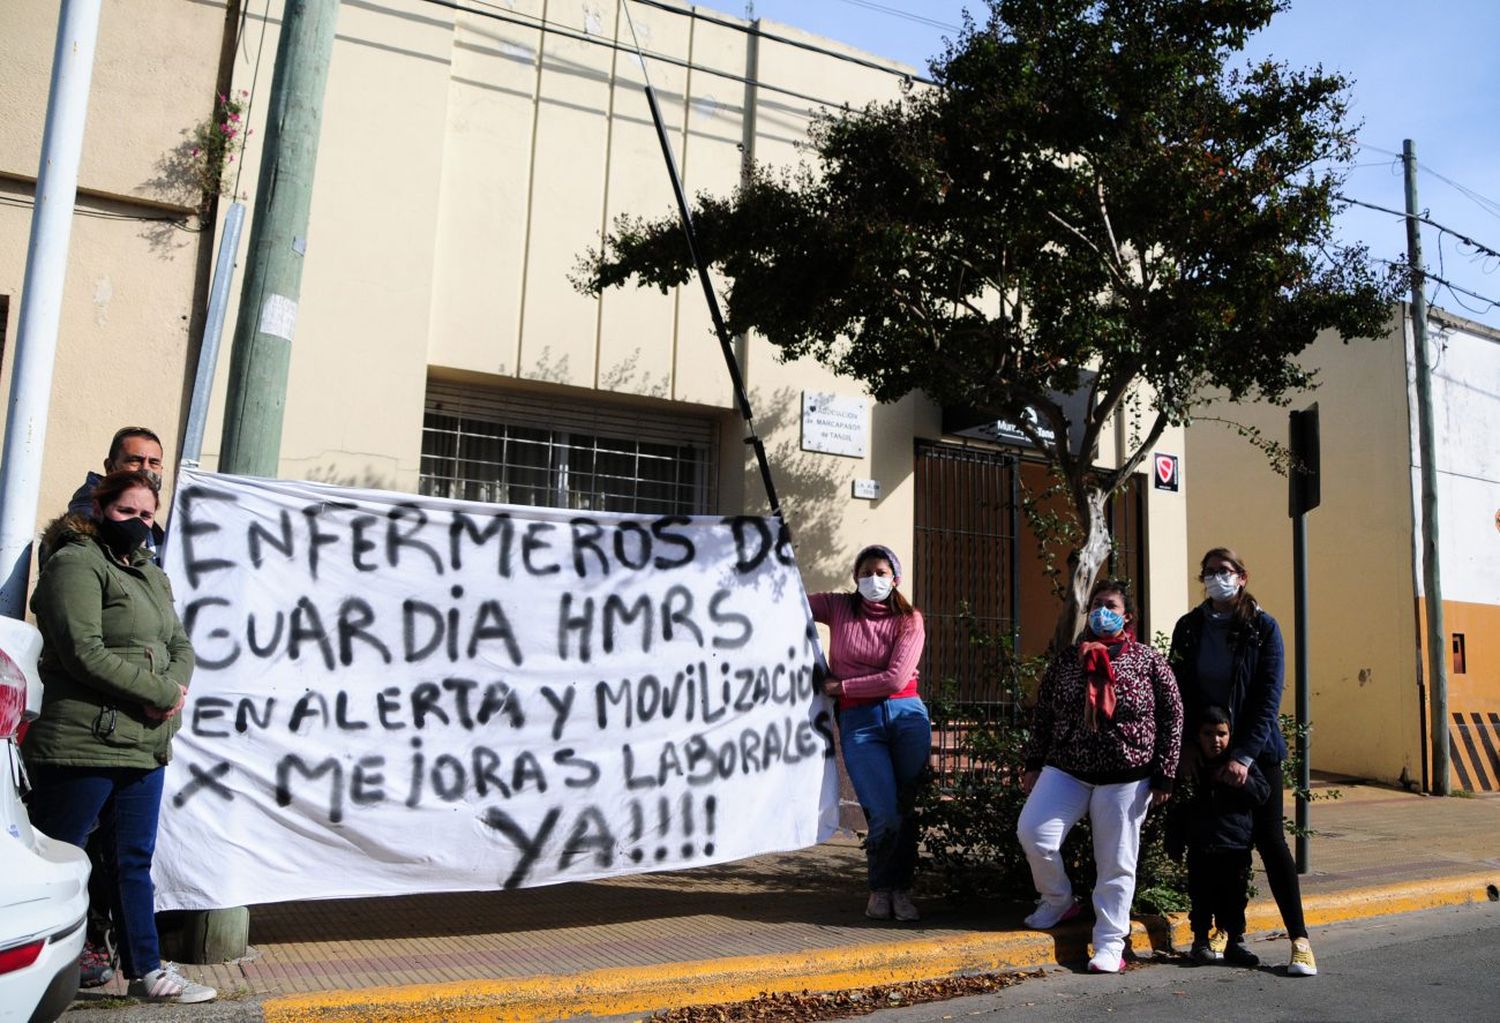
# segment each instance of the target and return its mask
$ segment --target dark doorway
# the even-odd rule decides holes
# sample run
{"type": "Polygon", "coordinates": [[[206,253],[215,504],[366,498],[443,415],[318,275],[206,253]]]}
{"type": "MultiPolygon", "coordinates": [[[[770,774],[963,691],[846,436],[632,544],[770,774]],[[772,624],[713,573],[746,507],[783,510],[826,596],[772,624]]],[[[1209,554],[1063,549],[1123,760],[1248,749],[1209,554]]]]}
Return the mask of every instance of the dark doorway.
{"type": "MultiPolygon", "coordinates": [[[[991,721],[1015,712],[1006,682],[997,674],[992,643],[1006,637],[1022,657],[1044,653],[1051,638],[1060,605],[1047,569],[1049,553],[1043,551],[1023,512],[1023,499],[1045,493],[1049,482],[1046,464],[1006,449],[923,443],[917,446],[913,579],[916,598],[926,621],[927,640],[921,670],[924,692],[963,704],[966,718],[991,721]]],[[[1107,572],[1131,580],[1138,606],[1138,636],[1149,641],[1145,529],[1146,476],[1138,474],[1111,502],[1108,510],[1115,551],[1107,572]]],[[[960,736],[944,734],[933,736],[939,774],[952,768],[960,736]]],[[[1049,552],[1056,568],[1066,571],[1066,550],[1049,552]]]]}

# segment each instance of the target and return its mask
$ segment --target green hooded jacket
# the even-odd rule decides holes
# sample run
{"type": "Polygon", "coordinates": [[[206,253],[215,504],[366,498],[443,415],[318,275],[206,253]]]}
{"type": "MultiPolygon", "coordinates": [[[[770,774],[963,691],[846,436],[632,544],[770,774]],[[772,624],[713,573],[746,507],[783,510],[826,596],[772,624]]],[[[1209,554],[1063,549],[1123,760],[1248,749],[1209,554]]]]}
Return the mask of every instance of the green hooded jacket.
{"type": "Polygon", "coordinates": [[[30,605],[44,640],[38,671],[44,686],[42,713],[30,726],[22,748],[29,762],[59,766],[153,768],[167,763],[180,715],[164,722],[146,716],[147,706],[163,712],[175,706],[195,667],[193,651],[174,606],[169,580],[143,548],[131,556],[128,566],[113,558],[99,540],[92,519],[69,513],[49,524],[41,541],[47,552],[30,605]]]}

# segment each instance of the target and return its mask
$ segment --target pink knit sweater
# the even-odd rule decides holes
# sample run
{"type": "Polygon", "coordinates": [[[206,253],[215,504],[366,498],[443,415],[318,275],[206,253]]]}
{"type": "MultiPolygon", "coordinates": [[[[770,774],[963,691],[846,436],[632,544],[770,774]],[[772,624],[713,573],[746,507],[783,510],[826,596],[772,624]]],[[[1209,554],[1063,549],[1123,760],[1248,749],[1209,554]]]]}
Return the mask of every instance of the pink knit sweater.
{"type": "Polygon", "coordinates": [[[869,705],[884,699],[916,696],[918,685],[917,665],[925,643],[925,631],[920,611],[907,618],[894,614],[884,605],[862,601],[863,615],[855,616],[848,593],[818,593],[809,595],[814,620],[830,627],[829,666],[832,674],[844,683],[844,695],[840,700],[840,708],[869,705]]]}

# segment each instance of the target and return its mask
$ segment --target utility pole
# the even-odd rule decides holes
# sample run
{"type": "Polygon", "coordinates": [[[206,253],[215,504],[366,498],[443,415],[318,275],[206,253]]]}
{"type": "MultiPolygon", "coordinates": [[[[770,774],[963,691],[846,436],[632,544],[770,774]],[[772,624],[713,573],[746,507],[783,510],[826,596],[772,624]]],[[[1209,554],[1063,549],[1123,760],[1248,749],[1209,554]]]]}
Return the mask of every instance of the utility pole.
{"type": "Polygon", "coordinates": [[[102,0],[64,0],[60,9],[34,202],[0,474],[0,614],[23,619],[40,494],[42,464],[76,192],[102,0]]]}
{"type": "Polygon", "coordinates": [[[1416,161],[1413,140],[1403,141],[1403,156],[1408,257],[1411,268],[1411,317],[1413,334],[1421,477],[1423,598],[1426,614],[1426,667],[1429,679],[1432,758],[1432,793],[1448,796],[1450,769],[1446,668],[1447,646],[1440,573],[1437,483],[1430,368],[1427,351],[1427,318],[1417,196],[1416,161]]]}
{"type": "MultiPolygon", "coordinates": [[[[278,468],[291,346],[295,333],[323,103],[334,39],[338,0],[286,0],[272,83],[249,247],[249,256],[233,342],[219,465],[222,472],[274,477],[278,468]]],[[[180,930],[174,936],[176,958],[192,962],[219,962],[244,956],[248,943],[249,914],[245,906],[184,913],[180,930]]]]}
{"type": "Polygon", "coordinates": [[[297,325],[301,282],[325,88],[333,46],[338,0],[287,0],[280,34],[250,239],[246,274],[233,342],[220,456],[220,471],[274,477],[278,468],[291,346],[297,325]]]}

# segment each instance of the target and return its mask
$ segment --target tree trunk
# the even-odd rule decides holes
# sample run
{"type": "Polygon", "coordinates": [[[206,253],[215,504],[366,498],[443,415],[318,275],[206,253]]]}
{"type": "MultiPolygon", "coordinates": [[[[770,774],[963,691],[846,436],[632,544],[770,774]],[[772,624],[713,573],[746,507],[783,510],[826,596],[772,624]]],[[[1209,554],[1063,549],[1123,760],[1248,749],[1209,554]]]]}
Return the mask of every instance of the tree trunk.
{"type": "Polygon", "coordinates": [[[1065,604],[1059,617],[1053,643],[1053,651],[1060,650],[1073,643],[1083,626],[1090,592],[1102,567],[1110,555],[1111,543],[1105,509],[1107,494],[1096,487],[1084,488],[1081,505],[1077,511],[1087,531],[1087,538],[1084,544],[1074,552],[1070,584],[1065,604]]]}

